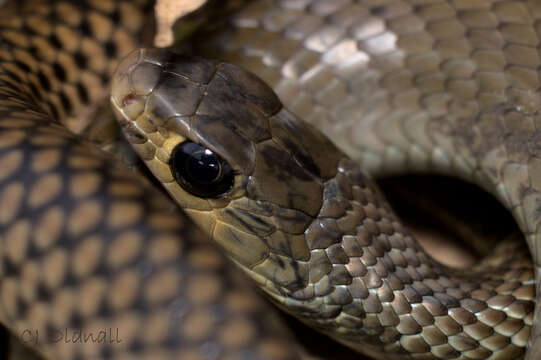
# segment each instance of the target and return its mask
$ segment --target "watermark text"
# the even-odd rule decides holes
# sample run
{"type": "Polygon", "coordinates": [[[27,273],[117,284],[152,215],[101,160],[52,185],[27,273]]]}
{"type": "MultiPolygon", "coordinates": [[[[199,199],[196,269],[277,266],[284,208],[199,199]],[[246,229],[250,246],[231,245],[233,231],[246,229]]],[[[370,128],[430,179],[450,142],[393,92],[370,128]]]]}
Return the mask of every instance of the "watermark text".
{"type": "Polygon", "coordinates": [[[99,329],[95,331],[86,331],[79,329],[64,328],[47,332],[47,334],[42,334],[38,329],[24,329],[19,335],[21,342],[25,344],[37,345],[43,342],[50,343],[57,343],[62,342],[67,343],[82,344],[86,343],[101,344],[118,344],[122,342],[118,328],[109,328],[99,329]]]}

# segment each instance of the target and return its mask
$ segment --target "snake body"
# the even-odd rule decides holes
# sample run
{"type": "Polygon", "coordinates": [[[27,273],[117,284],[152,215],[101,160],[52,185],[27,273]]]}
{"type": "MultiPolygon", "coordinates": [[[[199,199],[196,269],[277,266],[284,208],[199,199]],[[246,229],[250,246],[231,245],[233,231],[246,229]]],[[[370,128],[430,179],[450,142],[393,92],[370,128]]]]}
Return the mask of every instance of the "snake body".
{"type": "MultiPolygon", "coordinates": [[[[218,32],[203,30],[192,35],[192,51],[251,69],[275,89],[276,93],[256,76],[228,63],[147,50],[133,52],[117,69],[112,99],[129,141],[176,201],[278,305],[323,332],[365,354],[382,359],[511,359],[525,356],[535,359],[539,350],[534,315],[534,269],[539,264],[537,234],[539,190],[537,136],[538,5],[532,1],[368,1],[292,0],[288,1],[254,1],[230,18],[218,32]],[[370,179],[384,174],[426,171],[450,174],[478,183],[510,209],[525,236],[534,264],[519,243],[504,244],[474,269],[461,271],[445,268],[426,255],[396,217],[370,179]],[[209,199],[188,194],[175,180],[169,161],[176,146],[187,140],[204,145],[225,160],[234,170],[232,189],[226,195],[209,199]]],[[[52,358],[298,358],[294,349],[287,347],[288,335],[260,305],[257,299],[200,240],[204,236],[181,214],[171,213],[169,200],[135,175],[113,165],[108,156],[66,129],[78,127],[71,119],[89,112],[99,97],[116,59],[136,46],[144,4],[90,0],[86,2],[23,2],[2,8],[0,67],[0,202],[1,235],[0,319],[14,334],[37,328],[44,338],[66,327],[94,331],[111,327],[126,331],[123,344],[89,344],[37,341],[29,345],[52,358]]]]}

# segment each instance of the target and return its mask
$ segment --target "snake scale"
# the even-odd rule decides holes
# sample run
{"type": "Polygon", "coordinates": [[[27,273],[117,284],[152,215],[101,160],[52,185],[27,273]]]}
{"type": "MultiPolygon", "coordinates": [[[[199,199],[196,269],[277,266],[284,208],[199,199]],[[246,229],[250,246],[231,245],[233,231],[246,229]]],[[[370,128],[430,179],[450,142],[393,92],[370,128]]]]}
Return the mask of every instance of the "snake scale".
{"type": "Polygon", "coordinates": [[[538,129],[541,7],[536,1],[484,0],[253,0],[215,28],[197,30],[188,37],[189,51],[218,61],[154,50],[138,50],[148,5],[145,1],[29,1],[8,2],[0,11],[0,321],[15,334],[35,333],[28,345],[50,359],[299,359],[288,333],[252,290],[204,240],[210,233],[223,251],[261,287],[278,306],[342,343],[376,359],[537,359],[541,354],[534,297],[541,245],[539,240],[541,169],[538,129]],[[370,179],[409,172],[445,173],[476,183],[496,197],[512,212],[532,254],[516,243],[504,243],[471,270],[448,269],[429,258],[402,225],[370,179]],[[112,102],[128,140],[184,212],[175,210],[170,199],[144,179],[116,163],[109,155],[78,134],[106,95],[106,86],[120,58],[131,52],[120,65],[113,81],[112,102]],[[96,334],[105,329],[117,329],[121,340],[117,343],[52,341],[61,329],[79,329],[96,334]],[[197,168],[209,160],[215,168],[197,168]],[[263,81],[236,65],[255,72],[263,81]],[[201,174],[206,182],[194,183],[201,174]]]}

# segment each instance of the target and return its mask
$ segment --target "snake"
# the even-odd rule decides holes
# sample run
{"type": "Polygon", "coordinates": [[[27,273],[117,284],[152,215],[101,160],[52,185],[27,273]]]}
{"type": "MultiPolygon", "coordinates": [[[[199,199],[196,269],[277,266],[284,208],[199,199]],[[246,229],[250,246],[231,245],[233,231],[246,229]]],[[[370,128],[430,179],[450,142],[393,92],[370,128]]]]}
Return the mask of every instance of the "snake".
{"type": "Polygon", "coordinates": [[[9,2],[0,9],[0,118],[0,322],[45,359],[297,359],[302,355],[290,345],[292,336],[244,279],[250,277],[275,305],[338,342],[375,359],[537,359],[541,353],[535,297],[539,271],[540,165],[538,143],[540,6],[534,1],[388,0],[254,0],[186,36],[183,54],[147,48],[133,50],[144,44],[147,1],[38,1],[9,2]],[[373,180],[388,174],[438,173],[471,181],[493,195],[510,211],[523,235],[516,241],[504,241],[470,269],[449,268],[432,259],[395,214],[373,180]],[[85,137],[83,130],[106,98],[109,77],[113,76],[110,100],[126,139],[170,197],[85,137]],[[209,236],[232,263],[225,261],[208,241],[209,236]]]}

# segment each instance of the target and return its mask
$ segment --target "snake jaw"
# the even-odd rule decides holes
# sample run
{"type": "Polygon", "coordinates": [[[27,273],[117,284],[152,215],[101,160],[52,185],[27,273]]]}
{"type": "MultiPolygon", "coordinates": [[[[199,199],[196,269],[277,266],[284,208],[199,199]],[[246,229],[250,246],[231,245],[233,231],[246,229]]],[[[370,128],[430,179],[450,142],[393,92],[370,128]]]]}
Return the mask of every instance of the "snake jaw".
{"type": "Polygon", "coordinates": [[[275,93],[257,77],[233,65],[183,57],[165,52],[142,50],[121,62],[113,83],[112,102],[125,132],[147,165],[177,202],[219,243],[229,256],[257,276],[261,276],[274,284],[275,293],[290,299],[294,296],[305,301],[308,295],[302,292],[309,283],[309,261],[311,257],[304,232],[321,210],[323,202],[323,183],[337,173],[336,165],[342,154],[318,131],[283,108],[275,93]],[[213,199],[198,198],[187,193],[173,179],[168,163],[172,149],[185,139],[203,144],[226,160],[238,172],[233,189],[224,196],[213,199]],[[244,208],[248,201],[251,210],[263,204],[272,210],[269,215],[255,214],[244,208]],[[150,72],[152,81],[138,80],[142,67],[150,72]],[[186,68],[195,64],[197,70],[188,74],[186,68]],[[157,130],[165,127],[164,135],[157,130]],[[225,136],[229,141],[218,141],[225,136]],[[247,199],[242,205],[238,200],[247,199]]]}

